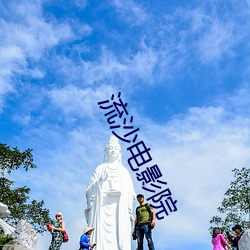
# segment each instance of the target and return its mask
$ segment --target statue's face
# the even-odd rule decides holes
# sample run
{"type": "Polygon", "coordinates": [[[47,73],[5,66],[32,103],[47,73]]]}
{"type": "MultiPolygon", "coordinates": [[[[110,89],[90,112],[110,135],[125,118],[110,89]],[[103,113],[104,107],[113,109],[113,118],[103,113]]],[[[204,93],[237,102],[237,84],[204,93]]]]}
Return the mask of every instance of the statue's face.
{"type": "Polygon", "coordinates": [[[120,146],[116,143],[109,143],[108,146],[108,152],[109,158],[113,160],[118,158],[118,157],[120,153],[120,146]]]}

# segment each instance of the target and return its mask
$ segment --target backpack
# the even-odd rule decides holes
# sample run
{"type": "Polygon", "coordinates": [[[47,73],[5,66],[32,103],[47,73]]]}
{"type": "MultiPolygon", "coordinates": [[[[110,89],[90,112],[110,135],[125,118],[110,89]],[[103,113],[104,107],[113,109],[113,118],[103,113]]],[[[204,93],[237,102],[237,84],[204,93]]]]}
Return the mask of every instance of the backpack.
{"type": "MultiPolygon", "coordinates": [[[[146,208],[149,215],[148,224],[151,229],[155,228],[152,226],[151,227],[151,223],[153,219],[153,215],[150,208],[149,203],[145,203],[145,205],[144,205],[146,208]]],[[[136,209],[136,214],[138,217],[138,210],[140,207],[139,205],[136,209]]]]}

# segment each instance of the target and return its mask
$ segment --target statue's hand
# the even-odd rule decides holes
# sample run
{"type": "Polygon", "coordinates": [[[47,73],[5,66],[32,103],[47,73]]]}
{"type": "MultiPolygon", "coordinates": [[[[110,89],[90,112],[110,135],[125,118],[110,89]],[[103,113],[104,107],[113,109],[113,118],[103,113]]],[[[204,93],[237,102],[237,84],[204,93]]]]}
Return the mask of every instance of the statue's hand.
{"type": "Polygon", "coordinates": [[[91,199],[87,205],[88,210],[89,209],[92,208],[93,204],[93,203],[91,199]]]}
{"type": "Polygon", "coordinates": [[[134,216],[133,218],[133,214],[130,213],[130,220],[131,222],[135,221],[134,216]]]}
{"type": "Polygon", "coordinates": [[[94,200],[95,202],[95,195],[92,195],[90,199],[87,200],[87,209],[90,209],[93,205],[94,200]]]}
{"type": "Polygon", "coordinates": [[[103,171],[102,175],[102,179],[101,177],[102,181],[105,181],[108,177],[108,173],[105,171],[103,171]]]}

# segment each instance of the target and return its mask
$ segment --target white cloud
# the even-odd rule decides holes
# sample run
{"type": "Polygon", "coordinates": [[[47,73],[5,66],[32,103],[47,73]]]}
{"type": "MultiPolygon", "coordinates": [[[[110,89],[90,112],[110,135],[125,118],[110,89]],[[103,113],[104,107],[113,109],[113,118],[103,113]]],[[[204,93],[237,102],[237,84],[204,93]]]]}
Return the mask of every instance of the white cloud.
{"type": "Polygon", "coordinates": [[[194,33],[198,32],[199,33],[204,27],[211,19],[212,18],[208,15],[204,15],[206,14],[201,10],[203,9],[195,9],[192,11],[190,11],[185,14],[191,19],[191,31],[194,33]]]}
{"type": "MultiPolygon", "coordinates": [[[[227,105],[232,109],[238,114],[245,114],[249,113],[249,109],[248,109],[250,102],[250,92],[249,83],[247,82],[243,84],[242,85],[242,86],[235,91],[234,95],[230,96],[228,99],[227,105]]],[[[224,99],[225,98],[221,98],[221,103],[223,103],[224,99]]]]}
{"type": "MultiPolygon", "coordinates": [[[[166,48],[169,54],[176,59],[171,62],[175,65],[174,69],[179,65],[175,62],[178,62],[186,67],[189,63],[195,59],[197,59],[203,63],[209,65],[217,63],[223,60],[234,56],[236,47],[245,35],[242,35],[243,31],[235,30],[239,26],[236,19],[231,18],[229,19],[216,11],[210,11],[201,4],[199,8],[187,9],[177,8],[175,13],[165,17],[165,22],[161,22],[159,26],[161,30],[160,35],[162,40],[160,43],[162,48],[166,48]]],[[[210,9],[214,9],[212,5],[210,9]]]]}
{"type": "Polygon", "coordinates": [[[87,0],[74,0],[74,4],[80,8],[83,9],[85,8],[87,4],[87,0]]]}
{"type": "Polygon", "coordinates": [[[5,94],[11,91],[15,91],[11,83],[11,78],[13,75],[13,71],[17,68],[16,72],[17,71],[21,72],[21,68],[19,67],[20,63],[21,65],[25,64],[25,59],[23,53],[19,47],[15,46],[8,46],[4,47],[0,47],[0,113],[1,111],[4,103],[3,98],[5,94]]]}
{"type": "Polygon", "coordinates": [[[153,49],[148,47],[143,43],[141,47],[142,47],[140,51],[139,51],[132,57],[130,61],[128,61],[128,75],[135,79],[141,79],[150,84],[154,83],[154,72],[155,68],[159,62],[159,57],[158,52],[154,51],[153,49]]]}
{"type": "Polygon", "coordinates": [[[105,48],[103,48],[101,52],[101,54],[99,60],[95,62],[91,62],[83,61],[83,70],[82,75],[83,73],[84,80],[87,84],[91,84],[100,82],[111,81],[115,81],[115,77],[123,74],[123,72],[126,72],[126,65],[125,65],[118,61],[116,57],[109,51],[105,48]]]}
{"type": "Polygon", "coordinates": [[[2,40],[1,47],[10,46],[15,46],[19,48],[23,53],[27,57],[38,58],[41,56],[45,49],[53,46],[57,44],[62,40],[71,38],[73,35],[70,28],[67,24],[60,24],[55,23],[51,20],[48,22],[42,15],[42,10],[40,4],[35,3],[31,4],[27,4],[26,2],[22,2],[14,6],[9,5],[9,10],[12,14],[11,16],[12,18],[8,20],[1,20],[1,36],[2,40]]]}
{"type": "Polygon", "coordinates": [[[206,31],[200,38],[197,43],[198,49],[198,51],[201,57],[200,59],[205,63],[209,63],[215,60],[219,61],[226,56],[232,56],[232,50],[237,40],[235,39],[233,27],[231,24],[225,24],[221,23],[218,21],[213,21],[210,26],[206,31]]]}
{"type": "Polygon", "coordinates": [[[158,54],[152,49],[148,47],[142,42],[141,45],[141,49],[134,54],[129,57],[124,56],[120,58],[118,58],[110,51],[103,47],[99,60],[92,62],[83,61],[83,68],[82,72],[85,83],[89,84],[110,82],[112,83],[130,86],[134,81],[138,80],[142,80],[150,85],[153,82],[154,70],[158,61],[158,54]]]}
{"type": "Polygon", "coordinates": [[[136,26],[141,25],[145,23],[146,20],[147,22],[148,17],[147,13],[144,11],[142,7],[137,4],[132,0],[122,1],[124,0],[113,0],[113,4],[114,4],[121,17],[132,26],[136,26]]]}
{"type": "Polygon", "coordinates": [[[110,98],[114,92],[114,88],[109,85],[103,85],[95,89],[89,88],[83,88],[77,87],[70,85],[60,89],[55,89],[51,90],[48,94],[54,107],[59,108],[66,115],[73,117],[78,117],[76,116],[88,118],[95,117],[96,113],[98,109],[98,102],[106,100],[108,96],[110,98]]]}
{"type": "MultiPolygon", "coordinates": [[[[2,11],[8,13],[12,14],[7,16],[9,17],[0,19],[1,30],[0,35],[1,42],[0,49],[0,78],[1,86],[0,93],[1,97],[10,91],[14,91],[16,87],[12,87],[18,83],[13,82],[13,78],[16,74],[23,75],[29,74],[35,78],[40,78],[44,76],[44,72],[35,66],[30,66],[28,60],[32,59],[34,64],[40,58],[44,55],[46,49],[50,48],[56,45],[61,41],[72,38],[73,34],[71,31],[70,26],[66,24],[57,24],[50,20],[49,22],[43,18],[41,6],[39,2],[28,3],[24,1],[20,2],[15,4],[11,3],[4,5],[2,11]]],[[[0,103],[0,107],[3,108],[3,103],[0,103]]]]}

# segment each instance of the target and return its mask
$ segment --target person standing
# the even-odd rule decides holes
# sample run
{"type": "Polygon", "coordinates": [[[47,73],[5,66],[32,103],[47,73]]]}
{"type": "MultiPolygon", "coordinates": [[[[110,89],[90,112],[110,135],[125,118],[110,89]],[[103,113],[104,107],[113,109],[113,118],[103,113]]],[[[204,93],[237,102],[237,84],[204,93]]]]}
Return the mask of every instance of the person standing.
{"type": "Polygon", "coordinates": [[[223,235],[224,234],[221,234],[220,228],[216,227],[214,229],[213,227],[212,243],[214,247],[213,246],[213,250],[223,250],[227,249],[225,247],[226,245],[229,249],[233,249],[232,248],[228,242],[226,240],[223,235]]]}
{"type": "Polygon", "coordinates": [[[144,196],[142,194],[138,194],[137,197],[137,201],[139,202],[139,206],[136,209],[136,216],[134,224],[134,228],[133,235],[136,234],[138,246],[137,250],[143,250],[143,244],[144,236],[145,234],[146,238],[148,245],[149,250],[155,250],[153,241],[152,236],[152,230],[155,225],[156,217],[155,213],[152,207],[147,203],[145,204],[144,200],[144,196]],[[152,220],[149,224],[149,218],[152,217],[152,220]]]}
{"type": "Polygon", "coordinates": [[[52,240],[50,245],[49,250],[60,250],[61,244],[62,246],[63,238],[63,234],[62,234],[66,229],[65,222],[62,220],[63,216],[61,212],[57,212],[55,216],[56,220],[56,222],[54,226],[52,224],[50,231],[52,235],[52,240]]]}
{"type": "Polygon", "coordinates": [[[84,232],[80,238],[80,249],[78,250],[87,250],[92,249],[94,248],[96,244],[94,243],[95,244],[90,244],[90,236],[94,229],[95,228],[90,227],[86,227],[86,230],[85,228],[84,232]]]}
{"type": "Polygon", "coordinates": [[[240,225],[235,225],[232,229],[236,234],[237,235],[231,234],[231,237],[232,235],[234,239],[234,243],[235,245],[237,250],[239,250],[239,248],[238,243],[240,239],[244,232],[240,225]]]}

